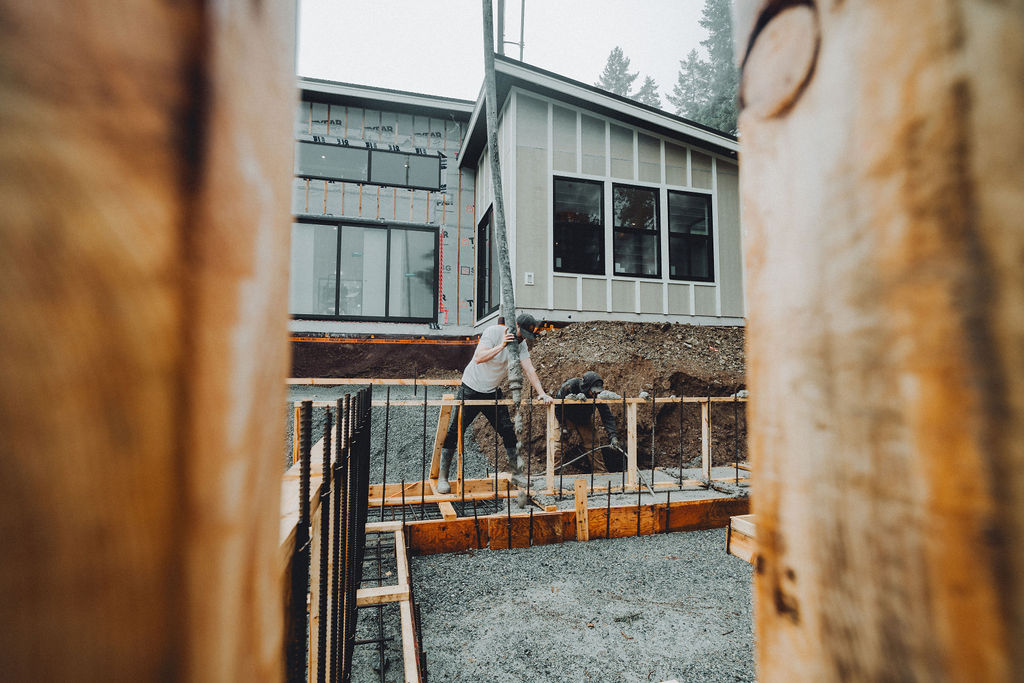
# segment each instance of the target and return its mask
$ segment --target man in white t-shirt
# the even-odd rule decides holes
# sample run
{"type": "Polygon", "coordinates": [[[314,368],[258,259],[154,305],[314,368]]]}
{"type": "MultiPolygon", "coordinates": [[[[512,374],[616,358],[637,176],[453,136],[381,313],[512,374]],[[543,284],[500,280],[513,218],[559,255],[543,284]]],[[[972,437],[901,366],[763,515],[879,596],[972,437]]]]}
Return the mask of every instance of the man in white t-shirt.
{"type": "MultiPolygon", "coordinates": [[[[499,385],[507,376],[510,353],[507,345],[517,338],[521,341],[519,345],[519,359],[524,374],[536,390],[538,397],[549,403],[554,400],[545,392],[530,358],[529,351],[524,339],[534,339],[538,323],[532,315],[523,313],[516,318],[516,336],[504,325],[494,325],[485,329],[480,338],[472,359],[465,369],[456,398],[468,400],[500,399],[502,395],[499,385]]],[[[501,437],[505,447],[511,471],[515,474],[522,473],[516,452],[516,437],[507,406],[468,405],[463,408],[462,427],[464,431],[480,413],[484,414],[501,437]]],[[[459,439],[459,427],[458,408],[453,412],[453,416],[442,447],[437,489],[439,493],[447,493],[451,491],[448,479],[453,453],[459,439]]]]}

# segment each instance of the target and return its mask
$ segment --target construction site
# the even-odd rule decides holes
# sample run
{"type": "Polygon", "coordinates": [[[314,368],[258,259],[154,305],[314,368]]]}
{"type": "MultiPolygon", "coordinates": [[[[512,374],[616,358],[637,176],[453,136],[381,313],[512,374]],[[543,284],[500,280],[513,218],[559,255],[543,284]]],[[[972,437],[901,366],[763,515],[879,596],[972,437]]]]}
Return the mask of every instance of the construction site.
{"type": "MultiPolygon", "coordinates": [[[[749,514],[750,466],[747,461],[742,329],[649,324],[583,323],[542,331],[530,352],[549,386],[595,367],[622,396],[588,401],[608,406],[622,435],[623,451],[610,448],[608,435],[594,429],[595,443],[572,442],[553,417],[567,399],[548,404],[527,392],[518,410],[525,463],[520,477],[511,474],[499,436],[487,421],[478,418],[459,447],[449,494],[437,491],[442,436],[467,402],[453,398],[461,374],[443,366],[468,360],[472,348],[462,344],[463,352],[406,378],[296,377],[290,380],[289,429],[282,497],[282,552],[294,552],[297,527],[309,527],[310,555],[296,555],[293,561],[310,563],[309,678],[332,671],[330,654],[350,652],[352,680],[478,680],[496,678],[544,680],[580,675],[598,680],[753,680],[750,579],[751,531],[729,529],[731,518],[749,514]],[[346,442],[337,426],[353,401],[367,405],[365,463],[352,456],[346,473],[366,487],[356,517],[367,521],[353,532],[363,549],[352,565],[331,552],[331,477],[322,477],[332,445],[346,442]],[[356,582],[354,624],[341,617],[342,642],[322,640],[333,631],[335,567],[342,566],[341,584],[356,582]],[[608,473],[593,473],[587,455],[604,450],[608,473]],[[308,459],[309,483],[302,478],[304,454],[308,459]],[[301,495],[308,495],[309,509],[301,512],[301,495]]],[[[369,373],[396,355],[418,357],[415,343],[349,339],[344,342],[297,340],[294,363],[325,376],[345,371],[344,354],[358,355],[369,373]]]]}
{"type": "MultiPolygon", "coordinates": [[[[423,18],[421,3],[327,10],[322,27],[332,48],[370,37],[362,53],[332,57],[338,80],[296,73],[297,13],[315,4],[250,0],[121,3],[0,0],[0,540],[0,671],[5,681],[711,681],[890,681],[1014,683],[1024,672],[1024,234],[1024,5],[1019,1],[705,0],[731,37],[712,47],[729,69],[734,133],[657,107],[526,60],[537,41],[510,38],[492,4],[423,18]],[[448,73],[482,72],[464,99],[340,79],[369,63],[433,69],[423,88],[448,73]],[[428,49],[409,53],[372,14],[429,35],[428,49]],[[472,36],[483,36],[481,64],[447,59],[472,36]]],[[[664,26],[682,71],[677,3],[662,2],[663,16],[579,9],[554,25],[560,57],[641,24],[645,47],[664,26]]]]}

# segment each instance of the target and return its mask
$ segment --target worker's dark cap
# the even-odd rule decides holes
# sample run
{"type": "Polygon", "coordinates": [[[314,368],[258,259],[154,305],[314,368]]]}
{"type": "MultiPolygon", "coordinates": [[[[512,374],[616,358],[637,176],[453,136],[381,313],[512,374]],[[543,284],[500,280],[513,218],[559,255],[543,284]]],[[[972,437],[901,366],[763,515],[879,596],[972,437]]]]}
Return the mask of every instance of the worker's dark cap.
{"type": "Polygon", "coordinates": [[[535,334],[539,325],[532,314],[524,313],[519,315],[516,319],[520,332],[524,338],[531,340],[535,339],[535,334]]]}
{"type": "Polygon", "coordinates": [[[604,387],[602,378],[595,371],[589,371],[584,373],[581,379],[581,383],[584,393],[600,392],[604,387]]]}

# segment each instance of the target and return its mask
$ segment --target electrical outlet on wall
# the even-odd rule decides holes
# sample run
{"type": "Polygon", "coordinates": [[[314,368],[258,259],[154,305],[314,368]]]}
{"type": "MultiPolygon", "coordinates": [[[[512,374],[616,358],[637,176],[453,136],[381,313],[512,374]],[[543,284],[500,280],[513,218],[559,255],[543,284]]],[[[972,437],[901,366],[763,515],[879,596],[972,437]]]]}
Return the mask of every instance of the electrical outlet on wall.
{"type": "Polygon", "coordinates": [[[534,285],[534,272],[524,272],[524,285],[534,285]]]}

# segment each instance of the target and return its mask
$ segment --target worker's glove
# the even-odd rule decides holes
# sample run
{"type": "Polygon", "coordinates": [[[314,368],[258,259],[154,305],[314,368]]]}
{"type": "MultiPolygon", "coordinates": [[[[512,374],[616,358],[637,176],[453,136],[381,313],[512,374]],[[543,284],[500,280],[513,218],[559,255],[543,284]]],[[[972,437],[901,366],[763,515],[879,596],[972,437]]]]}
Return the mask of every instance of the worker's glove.
{"type": "Polygon", "coordinates": [[[621,450],[621,447],[620,442],[617,436],[611,439],[611,445],[614,449],[621,450]]]}
{"type": "Polygon", "coordinates": [[[567,397],[571,400],[575,400],[582,401],[587,400],[588,397],[583,393],[578,393],[576,394],[571,394],[567,397]]]}

